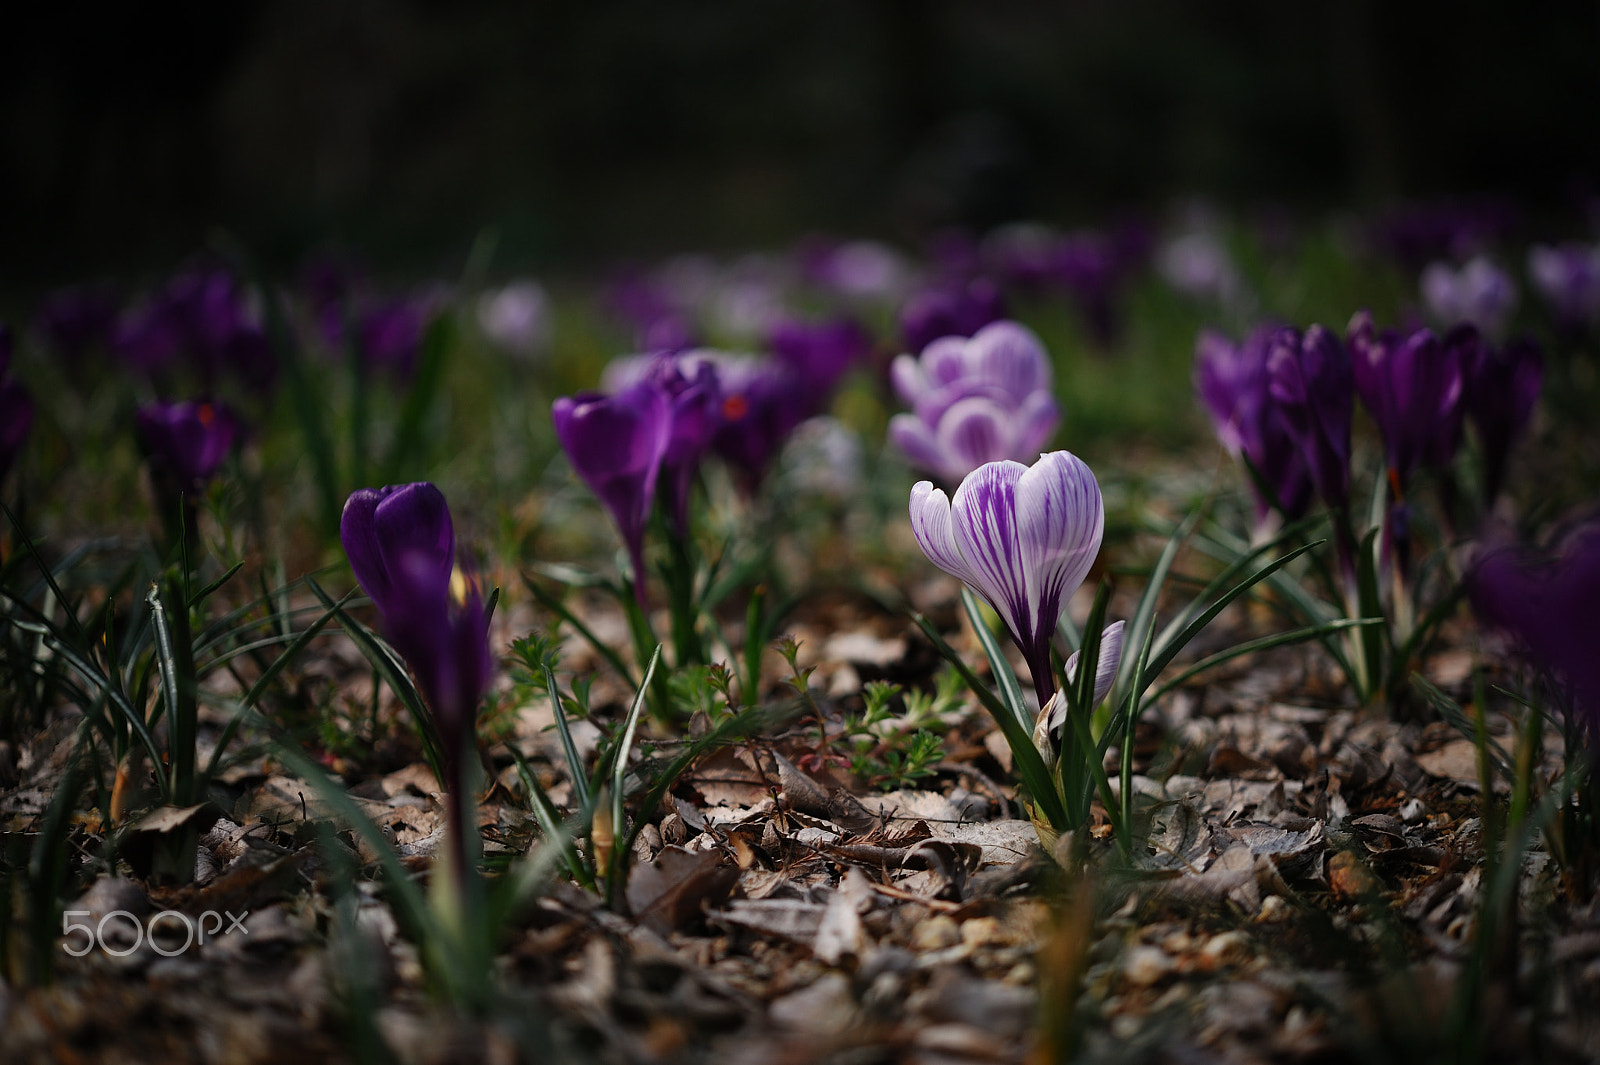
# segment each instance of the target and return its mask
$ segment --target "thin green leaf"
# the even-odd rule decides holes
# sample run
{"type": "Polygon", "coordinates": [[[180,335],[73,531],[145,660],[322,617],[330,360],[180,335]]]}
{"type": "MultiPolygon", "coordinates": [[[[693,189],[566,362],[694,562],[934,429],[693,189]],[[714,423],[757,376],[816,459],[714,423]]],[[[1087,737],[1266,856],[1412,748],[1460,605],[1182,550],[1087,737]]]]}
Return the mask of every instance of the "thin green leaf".
{"type": "Polygon", "coordinates": [[[547,592],[524,574],[524,583],[539,603],[569,625],[583,637],[597,653],[609,663],[629,686],[637,690],[639,686],[634,680],[631,672],[622,659],[610,646],[602,641],[581,621],[556,598],[547,592]]]}
{"type": "Polygon", "coordinates": [[[1151,705],[1161,697],[1196,676],[1210,669],[1244,655],[1259,651],[1321,638],[1347,629],[1383,623],[1381,618],[1344,619],[1253,639],[1216,653],[1192,665],[1162,685],[1141,702],[1141,706],[1151,705]]]}
{"type": "Polygon", "coordinates": [[[1015,713],[981,682],[960,657],[943,639],[927,618],[920,614],[912,614],[913,619],[930,641],[984,705],[1001,729],[1013,753],[1013,760],[1025,786],[1050,825],[1058,831],[1066,831],[1071,827],[1052,776],[1032,741],[1032,725],[1023,726],[1017,719],[1015,713]]]}
{"type": "Polygon", "coordinates": [[[540,666],[551,700],[554,719],[568,767],[568,775],[579,807],[586,810],[590,805],[590,792],[582,760],[575,743],[561,698],[555,675],[548,662],[541,662],[540,666]]]}
{"type": "Polygon", "coordinates": [[[241,560],[236,562],[221,575],[192,596],[187,605],[191,610],[221,588],[237,574],[244,567],[244,562],[241,560]]]}

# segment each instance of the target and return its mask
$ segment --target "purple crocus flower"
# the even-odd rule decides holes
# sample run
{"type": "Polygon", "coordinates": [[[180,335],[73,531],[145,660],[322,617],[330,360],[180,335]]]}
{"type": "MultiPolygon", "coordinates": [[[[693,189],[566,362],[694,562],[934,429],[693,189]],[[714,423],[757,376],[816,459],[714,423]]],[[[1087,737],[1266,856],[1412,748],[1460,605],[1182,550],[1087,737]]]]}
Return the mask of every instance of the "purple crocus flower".
{"type": "Polygon", "coordinates": [[[348,498],[341,520],[340,538],[358,581],[383,616],[384,631],[413,670],[445,745],[447,757],[459,756],[463,736],[470,737],[476,711],[492,674],[483,604],[475,584],[456,571],[453,523],[444,495],[432,483],[420,483],[358,490],[348,498]]]}
{"type": "Polygon", "coordinates": [[[1272,508],[1292,522],[1304,515],[1312,500],[1313,486],[1306,460],[1291,435],[1285,417],[1270,397],[1267,358],[1271,341],[1280,327],[1268,324],[1257,327],[1240,345],[1213,331],[1202,331],[1197,341],[1193,376],[1195,391],[1210,416],[1218,438],[1228,452],[1248,465],[1255,494],[1258,525],[1272,508]]]}
{"type": "Polygon", "coordinates": [[[1350,358],[1336,333],[1315,324],[1304,332],[1289,328],[1278,330],[1268,341],[1267,368],[1269,397],[1283,414],[1285,427],[1305,458],[1315,489],[1329,507],[1342,512],[1348,504],[1350,481],[1351,428],[1354,398],[1354,380],[1350,358]]]}
{"type": "Polygon", "coordinates": [[[399,297],[375,303],[361,312],[356,323],[363,363],[369,370],[383,370],[402,382],[409,380],[415,371],[428,316],[425,301],[410,297],[399,297]]]}
{"type": "Polygon", "coordinates": [[[380,610],[385,633],[412,670],[442,744],[444,780],[451,833],[449,851],[455,876],[466,876],[470,850],[466,835],[471,829],[465,820],[468,754],[474,741],[477,710],[494,674],[485,611],[477,583],[454,566],[454,526],[442,493],[431,482],[358,490],[348,498],[341,520],[340,537],[358,581],[380,610]]]}
{"type": "Polygon", "coordinates": [[[613,395],[586,393],[557,399],[551,408],[556,434],[574,469],[610,511],[629,553],[633,573],[635,596],[642,607],[645,603],[645,573],[643,565],[643,539],[663,462],[672,438],[672,402],[667,392],[655,382],[646,380],[613,395]]]}
{"type": "Polygon", "coordinates": [[[239,424],[229,409],[220,403],[202,400],[176,403],[158,402],[140,408],[136,414],[137,435],[159,490],[193,497],[210,481],[232,449],[239,435],[239,424]]]}
{"type": "Polygon", "coordinates": [[[912,296],[901,310],[899,320],[901,333],[908,351],[919,354],[932,342],[943,337],[969,337],[986,325],[1004,318],[1006,313],[1004,298],[998,286],[985,278],[976,278],[958,286],[947,285],[925,289],[912,296]]]}
{"type": "Polygon", "coordinates": [[[1592,246],[1576,242],[1568,242],[1556,247],[1538,245],[1529,250],[1528,271],[1530,282],[1551,307],[1559,326],[1567,332],[1578,332],[1600,320],[1600,245],[1592,246]]]}
{"type": "Polygon", "coordinates": [[[1593,606],[1600,597],[1600,527],[1591,525],[1572,536],[1557,558],[1537,561],[1511,547],[1486,552],[1471,572],[1468,583],[1474,610],[1480,619],[1513,635],[1530,660],[1564,686],[1574,706],[1591,728],[1591,740],[1600,740],[1600,656],[1594,652],[1600,645],[1600,615],[1593,606]]]}
{"type": "Polygon", "coordinates": [[[1064,238],[1057,249],[1055,275],[1074,297],[1094,340],[1102,346],[1108,345],[1116,338],[1118,327],[1115,304],[1124,273],[1124,262],[1114,241],[1096,233],[1080,233],[1064,238]]]}
{"type": "Polygon", "coordinates": [[[1447,327],[1463,322],[1472,324],[1487,334],[1497,336],[1502,333],[1517,303],[1517,290],[1509,275],[1485,256],[1476,256],[1457,270],[1440,261],[1430,264],[1420,277],[1423,298],[1435,320],[1447,327]]]}
{"type": "Polygon", "coordinates": [[[1052,374],[1048,356],[1036,335],[1016,322],[1000,321],[983,327],[969,339],[946,337],[932,342],[918,358],[901,354],[891,366],[891,378],[898,395],[913,408],[911,413],[896,415],[890,422],[889,437],[912,463],[954,484],[983,463],[1001,459],[1025,459],[1037,454],[1047,444],[1059,421],[1060,410],[1051,392],[1052,374]]]}
{"type": "MultiPolygon", "coordinates": [[[[1104,524],[1104,508],[1097,481],[1087,465],[1067,451],[1044,453],[1031,468],[1011,459],[984,464],[965,478],[952,499],[927,480],[916,483],[910,493],[910,514],[913,532],[930,561],[970,586],[997,611],[1029,666],[1040,706],[1045,707],[1056,688],[1051,666],[1051,641],[1068,600],[1085,579],[1100,549],[1104,524]]],[[[1121,640],[1107,639],[1106,651],[1118,651],[1121,640]]],[[[1096,673],[1108,663],[1104,655],[1096,673]]]]}
{"type": "Polygon", "coordinates": [[[1520,339],[1503,346],[1492,346],[1480,341],[1466,347],[1463,361],[1465,410],[1477,432],[1481,448],[1486,506],[1492,505],[1502,488],[1506,466],[1512,446],[1528,425],[1542,384],[1542,358],[1538,347],[1530,340],[1520,339]]]}
{"type": "Polygon", "coordinates": [[[1471,325],[1456,329],[1444,343],[1432,331],[1424,329],[1405,337],[1393,330],[1377,332],[1368,313],[1362,310],[1352,319],[1349,331],[1349,349],[1355,388],[1377,425],[1384,444],[1392,499],[1402,500],[1410,475],[1419,465],[1447,466],[1459,445],[1463,415],[1463,351],[1477,340],[1471,325]]]}
{"type": "Polygon", "coordinates": [[[689,496],[700,464],[723,420],[723,396],[714,362],[704,359],[694,359],[664,353],[659,355],[616,360],[608,367],[603,379],[607,391],[619,391],[646,381],[654,383],[669,396],[671,428],[659,482],[674,533],[680,537],[687,536],[689,528],[689,496]]]}

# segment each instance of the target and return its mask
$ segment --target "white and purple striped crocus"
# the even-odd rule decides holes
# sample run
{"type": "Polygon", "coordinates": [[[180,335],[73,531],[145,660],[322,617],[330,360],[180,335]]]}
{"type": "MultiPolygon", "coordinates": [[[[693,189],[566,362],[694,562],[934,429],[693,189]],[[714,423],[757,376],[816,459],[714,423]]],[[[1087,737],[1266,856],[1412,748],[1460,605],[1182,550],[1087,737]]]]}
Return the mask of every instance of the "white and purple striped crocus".
{"type": "MultiPolygon", "coordinates": [[[[967,584],[996,610],[1029,667],[1040,706],[1046,706],[1056,689],[1051,663],[1051,640],[1071,596],[1083,582],[1099,552],[1104,530],[1104,506],[1096,478],[1084,462],[1065,450],[1042,454],[1031,467],[1009,459],[986,463],[966,476],[952,498],[928,481],[919,481],[910,492],[910,515],[913,532],[930,561],[967,584]]],[[[1097,669],[1096,701],[1104,696],[1121,658],[1122,626],[1120,622],[1107,628],[1097,669]]]]}
{"type": "Polygon", "coordinates": [[[969,338],[946,337],[933,341],[918,358],[901,354],[891,366],[891,378],[897,393],[913,410],[892,417],[888,436],[912,464],[953,485],[982,464],[1003,459],[1022,460],[1039,453],[1054,433],[1061,413],[1052,393],[1052,372],[1045,349],[1035,334],[1017,322],[1001,321],[984,326],[969,338]]]}

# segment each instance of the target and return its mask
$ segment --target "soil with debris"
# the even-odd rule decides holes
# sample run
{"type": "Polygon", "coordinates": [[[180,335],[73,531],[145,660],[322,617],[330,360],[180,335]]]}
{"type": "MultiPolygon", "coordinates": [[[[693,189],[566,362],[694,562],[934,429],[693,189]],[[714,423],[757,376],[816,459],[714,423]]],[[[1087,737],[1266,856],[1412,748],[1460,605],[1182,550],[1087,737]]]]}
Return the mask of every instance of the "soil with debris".
{"type": "MultiPolygon", "coordinates": [[[[263,756],[232,767],[217,805],[165,814],[116,839],[87,811],[71,835],[78,898],[66,907],[94,925],[118,910],[141,922],[161,910],[245,914],[241,926],[182,950],[182,922],[168,920],[139,944],[122,917],[103,924],[105,948],[56,958],[51,986],[0,990],[0,1058],[9,1062],[601,1061],[888,1062],[1111,1060],[1266,1062],[1462,1057],[1451,1033],[1487,1031],[1471,1056],[1568,1062],[1600,1059],[1600,905],[1537,841],[1524,853],[1501,940],[1486,947],[1475,939],[1485,866],[1483,778],[1475,744],[1444,722],[1403,722],[1349,707],[1319,650],[1293,647],[1243,659],[1165,698],[1140,727],[1134,756],[1141,823],[1131,861],[1121,856],[1101,809],[1090,827],[1045,852],[1015,792],[1004,739],[972,698],[948,722],[944,759],[915,787],[876,791],[842,770],[828,743],[869,678],[931,689],[937,658],[912,623],[865,600],[837,597],[810,604],[793,621],[818,708],[773,735],[715,750],[684,774],[638,835],[624,894],[615,904],[559,879],[505,930],[496,965],[507,999],[487,1020],[460,1020],[429,997],[418,949],[403,933],[362,843],[297,780],[263,756]],[[200,838],[194,884],[162,887],[149,878],[149,837],[192,826],[200,838]],[[356,852],[373,878],[357,884],[356,937],[336,935],[328,839],[356,852]]],[[[360,754],[325,752],[324,759],[420,878],[427,876],[444,817],[438,789],[385,690],[378,701],[383,734],[360,754]]],[[[35,833],[73,741],[78,712],[64,709],[47,730],[5,757],[3,811],[13,838],[35,833]]],[[[539,836],[507,747],[484,745],[493,773],[479,818],[488,862],[526,852],[539,836]]],[[[504,695],[496,714],[557,803],[571,800],[547,703],[504,695]]],[[[342,640],[296,669],[305,691],[334,691],[355,716],[373,697],[370,669],[342,640]]],[[[1422,672],[1465,702],[1482,655],[1481,636],[1461,622],[1422,672]]],[[[975,639],[957,625],[953,581],[926,593],[950,640],[984,673],[975,639]]],[[[1246,617],[1230,610],[1211,639],[1246,638],[1246,617]]],[[[620,717],[624,700],[600,679],[593,704],[620,717]]],[[[1489,714],[1490,736],[1511,750],[1510,718],[1489,714]]],[[[1537,778],[1553,782],[1562,768],[1552,753],[1537,778]]],[[[587,669],[577,643],[563,662],[587,669]]]]}

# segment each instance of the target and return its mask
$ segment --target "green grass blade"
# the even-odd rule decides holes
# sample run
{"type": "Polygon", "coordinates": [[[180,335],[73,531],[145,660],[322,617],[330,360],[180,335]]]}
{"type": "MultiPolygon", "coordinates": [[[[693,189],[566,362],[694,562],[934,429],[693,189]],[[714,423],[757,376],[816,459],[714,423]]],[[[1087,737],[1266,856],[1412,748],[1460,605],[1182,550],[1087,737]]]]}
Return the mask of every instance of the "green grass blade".
{"type": "Polygon", "coordinates": [[[631,671],[617,653],[601,640],[581,621],[557,599],[524,574],[523,582],[539,603],[569,625],[583,637],[597,653],[609,663],[631,688],[638,690],[640,686],[634,681],[631,671]]]}
{"type": "Polygon", "coordinates": [[[1052,775],[1032,742],[1032,723],[1024,727],[1011,708],[1002,703],[988,687],[984,685],[923,615],[913,614],[913,619],[941,656],[949,663],[989,712],[1001,729],[1013,753],[1014,764],[1025,786],[1048,823],[1058,831],[1066,831],[1071,827],[1052,775]]]}

